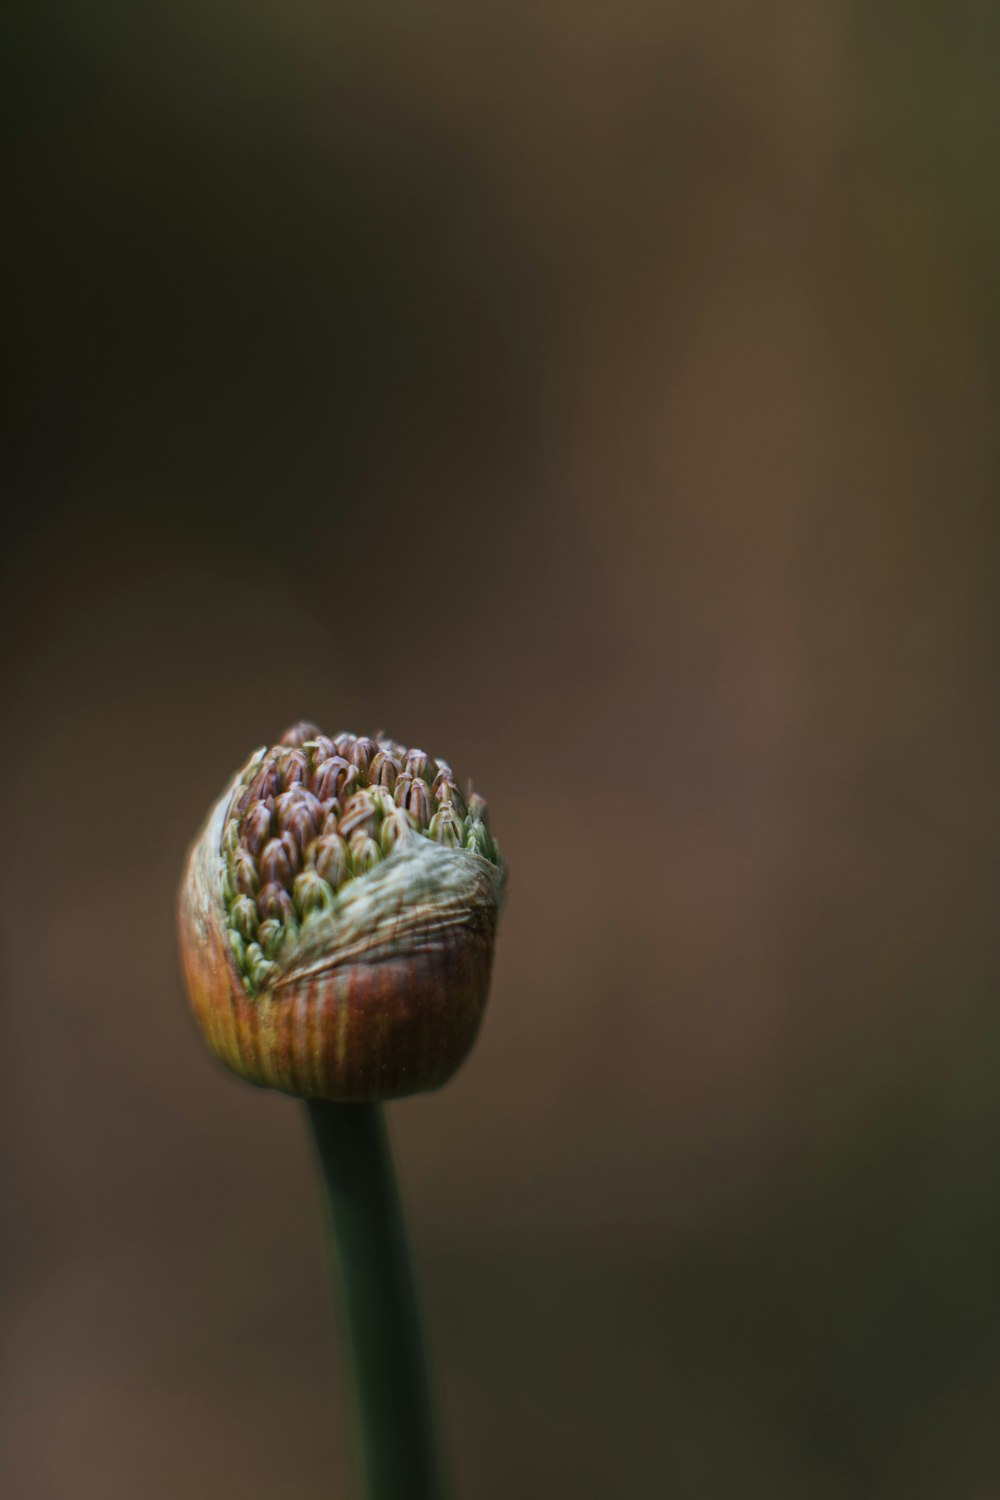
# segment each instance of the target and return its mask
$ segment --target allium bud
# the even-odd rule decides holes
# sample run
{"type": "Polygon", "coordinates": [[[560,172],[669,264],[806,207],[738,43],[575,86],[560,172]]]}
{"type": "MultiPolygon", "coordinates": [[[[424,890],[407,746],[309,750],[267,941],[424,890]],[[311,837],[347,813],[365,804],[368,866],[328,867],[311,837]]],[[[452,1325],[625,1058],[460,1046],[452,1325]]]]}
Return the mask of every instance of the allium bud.
{"type": "Polygon", "coordinates": [[[504,881],[504,867],[482,817],[465,817],[464,800],[439,787],[455,785],[448,766],[385,738],[327,737],[305,722],[288,731],[277,745],[257,752],[220,797],[189,857],[180,904],[181,950],[193,1010],[210,1047],[231,1068],[252,1082],[302,1096],[369,1102],[435,1088],[455,1071],[474,1041],[485,1005],[504,881]]]}

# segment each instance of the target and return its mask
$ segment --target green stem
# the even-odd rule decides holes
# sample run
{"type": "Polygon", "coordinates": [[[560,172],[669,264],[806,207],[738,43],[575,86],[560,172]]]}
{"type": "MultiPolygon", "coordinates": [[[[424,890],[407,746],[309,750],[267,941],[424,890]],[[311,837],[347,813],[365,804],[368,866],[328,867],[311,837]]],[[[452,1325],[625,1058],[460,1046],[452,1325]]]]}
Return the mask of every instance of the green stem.
{"type": "Polygon", "coordinates": [[[441,1490],[428,1384],[408,1244],[382,1106],[309,1100],[306,1105],[320,1160],[343,1291],[352,1352],[366,1500],[440,1500],[441,1490]]]}

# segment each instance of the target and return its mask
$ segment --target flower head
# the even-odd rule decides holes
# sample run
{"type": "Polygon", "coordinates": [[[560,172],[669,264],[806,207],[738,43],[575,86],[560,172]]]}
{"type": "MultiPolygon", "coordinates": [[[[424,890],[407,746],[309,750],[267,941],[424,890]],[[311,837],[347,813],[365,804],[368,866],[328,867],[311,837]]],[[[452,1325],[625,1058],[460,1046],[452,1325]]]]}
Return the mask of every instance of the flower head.
{"type": "Polygon", "coordinates": [[[190,1000],[208,1045],[233,1070],[254,1083],[306,1097],[368,1101],[433,1089],[450,1077],[476,1037],[487,994],[505,873],[481,797],[463,795],[448,764],[383,737],[325,736],[312,724],[294,725],[276,745],[256,751],[216,803],[188,858],[180,899],[180,949],[190,1000]]]}

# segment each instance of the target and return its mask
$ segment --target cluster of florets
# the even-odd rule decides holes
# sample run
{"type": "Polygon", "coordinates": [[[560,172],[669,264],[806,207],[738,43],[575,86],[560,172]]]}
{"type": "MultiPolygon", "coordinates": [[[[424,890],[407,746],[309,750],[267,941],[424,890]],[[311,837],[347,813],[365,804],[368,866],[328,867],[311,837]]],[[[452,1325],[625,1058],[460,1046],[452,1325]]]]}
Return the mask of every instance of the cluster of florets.
{"type": "Polygon", "coordinates": [[[341,889],[391,857],[401,840],[415,834],[450,848],[467,850],[499,866],[499,853],[487,825],[487,806],[479,795],[462,793],[448,763],[380,736],[375,739],[344,733],[329,738],[311,724],[298,724],[248,768],[229,808],[222,839],[225,868],[223,887],[229,917],[231,949],[248,991],[253,995],[279,975],[281,951],[315,915],[332,910],[341,889]]]}

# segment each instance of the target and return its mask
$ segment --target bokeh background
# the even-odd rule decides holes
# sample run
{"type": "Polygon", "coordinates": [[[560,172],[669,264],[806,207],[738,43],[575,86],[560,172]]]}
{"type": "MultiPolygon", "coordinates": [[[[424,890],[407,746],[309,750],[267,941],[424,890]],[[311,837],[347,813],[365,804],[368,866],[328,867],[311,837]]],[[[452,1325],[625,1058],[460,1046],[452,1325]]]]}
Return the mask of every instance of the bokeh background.
{"type": "Polygon", "coordinates": [[[234,766],[292,719],[390,734],[445,755],[487,795],[512,874],[488,1019],[472,1060],[445,1092],[392,1106],[458,1496],[983,1500],[1000,1495],[1000,1029],[997,1010],[997,408],[1000,386],[1000,11],[987,5],[449,3],[37,3],[8,18],[7,360],[15,388],[5,403],[3,850],[3,1491],[14,1500],[323,1500],[357,1493],[320,1207],[299,1106],[225,1076],[202,1048],[186,1010],[175,951],[173,903],[186,843],[234,766]]]}

